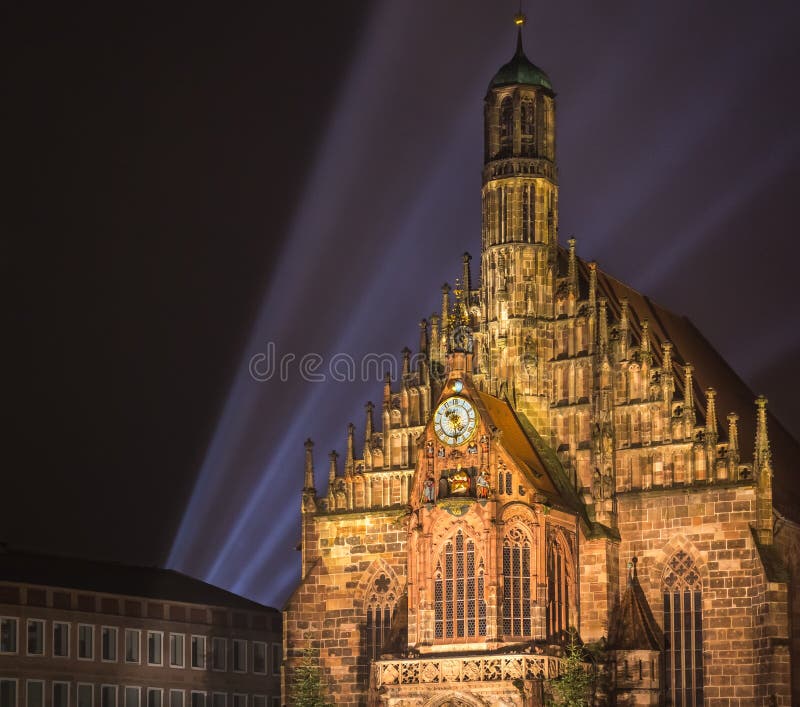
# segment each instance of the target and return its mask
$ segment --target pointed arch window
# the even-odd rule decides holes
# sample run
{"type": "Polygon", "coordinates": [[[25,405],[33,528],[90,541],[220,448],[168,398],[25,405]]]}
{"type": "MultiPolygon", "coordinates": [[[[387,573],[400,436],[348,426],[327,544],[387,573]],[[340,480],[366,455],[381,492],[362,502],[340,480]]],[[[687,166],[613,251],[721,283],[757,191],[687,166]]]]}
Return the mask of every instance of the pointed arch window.
{"type": "Polygon", "coordinates": [[[668,704],[678,707],[694,707],[703,705],[702,606],[702,580],[692,557],[684,551],[677,551],[668,562],[663,575],[662,586],[664,602],[664,621],[668,704]]]}
{"type": "Polygon", "coordinates": [[[502,100],[500,108],[499,122],[500,152],[504,155],[511,155],[513,144],[513,108],[512,99],[507,96],[502,100]]]}
{"type": "Polygon", "coordinates": [[[562,533],[558,531],[549,544],[547,561],[548,595],[548,609],[547,616],[548,626],[547,635],[552,638],[559,638],[565,636],[570,626],[570,605],[573,597],[572,568],[571,554],[562,533]]]}
{"type": "Polygon", "coordinates": [[[534,542],[532,534],[518,522],[506,531],[503,543],[503,636],[527,637],[533,635],[533,604],[535,600],[536,578],[534,542]]]}
{"type": "Polygon", "coordinates": [[[533,156],[535,151],[534,148],[535,132],[534,109],[534,102],[530,99],[523,99],[520,104],[521,142],[522,154],[526,156],[533,156]]]}
{"type": "Polygon", "coordinates": [[[368,660],[378,659],[386,644],[397,607],[397,594],[392,582],[385,573],[381,573],[374,581],[370,590],[367,594],[364,646],[364,653],[368,660]]]}
{"type": "Polygon", "coordinates": [[[440,640],[456,639],[486,635],[485,570],[483,560],[477,551],[473,540],[466,536],[460,528],[442,547],[437,563],[434,578],[434,597],[435,639],[440,640]]]}

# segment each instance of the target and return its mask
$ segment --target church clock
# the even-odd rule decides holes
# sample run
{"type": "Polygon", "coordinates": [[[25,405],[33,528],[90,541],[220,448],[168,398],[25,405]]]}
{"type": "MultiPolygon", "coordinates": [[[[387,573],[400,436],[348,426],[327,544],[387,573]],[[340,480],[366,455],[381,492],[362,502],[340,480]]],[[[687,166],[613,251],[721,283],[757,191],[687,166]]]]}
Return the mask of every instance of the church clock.
{"type": "Polygon", "coordinates": [[[438,407],[434,416],[434,430],[438,438],[446,444],[453,446],[463,444],[474,435],[477,425],[477,415],[474,406],[463,397],[453,396],[443,401],[438,407]]]}

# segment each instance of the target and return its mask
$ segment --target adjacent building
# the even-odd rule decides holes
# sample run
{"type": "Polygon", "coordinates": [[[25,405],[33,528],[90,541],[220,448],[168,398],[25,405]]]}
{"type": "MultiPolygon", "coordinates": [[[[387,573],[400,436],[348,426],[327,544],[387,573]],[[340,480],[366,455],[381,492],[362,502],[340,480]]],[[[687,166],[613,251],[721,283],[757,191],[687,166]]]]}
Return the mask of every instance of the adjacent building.
{"type": "Polygon", "coordinates": [[[280,612],[174,571],[0,550],[0,707],[276,707],[280,705],[281,619],[280,612]]]}
{"type": "MultiPolygon", "coordinates": [[[[307,441],[301,502],[302,564],[300,583],[285,607],[286,680],[305,648],[317,649],[324,683],[336,705],[531,705],[540,703],[547,680],[560,674],[564,643],[573,639],[596,645],[606,677],[602,698],[611,704],[763,706],[800,704],[799,483],[800,447],[768,412],[766,398],[755,396],[687,318],[672,313],[578,256],[575,239],[559,245],[555,91],[548,75],[525,56],[520,32],[516,53],[492,78],[485,97],[480,281],[473,284],[470,255],[464,253],[456,286],[443,288],[441,311],[420,322],[419,353],[405,351],[400,379],[386,379],[378,406],[367,402],[363,432],[348,425],[343,465],[334,451],[328,458],[328,489],[316,490],[312,441],[307,441]]],[[[723,314],[746,338],[748,325],[732,311],[723,314]]]]}

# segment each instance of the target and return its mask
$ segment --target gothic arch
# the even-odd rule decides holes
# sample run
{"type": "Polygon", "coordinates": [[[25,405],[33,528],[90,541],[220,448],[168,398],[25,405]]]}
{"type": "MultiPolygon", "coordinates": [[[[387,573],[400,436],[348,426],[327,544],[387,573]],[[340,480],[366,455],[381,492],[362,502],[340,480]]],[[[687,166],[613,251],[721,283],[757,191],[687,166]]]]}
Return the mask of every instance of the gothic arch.
{"type": "Polygon", "coordinates": [[[682,534],[676,534],[658,552],[651,563],[646,576],[649,581],[651,591],[660,592],[662,578],[668,562],[677,552],[682,551],[693,558],[694,564],[700,575],[703,585],[707,585],[709,577],[709,572],[705,557],[688,538],[682,534]]]}
{"type": "Polygon", "coordinates": [[[383,558],[377,558],[362,574],[354,594],[356,606],[360,609],[364,607],[368,592],[372,587],[376,579],[383,573],[390,580],[390,585],[398,596],[402,594],[405,590],[404,583],[400,581],[396,573],[383,558]]]}
{"type": "Polygon", "coordinates": [[[501,511],[501,517],[504,523],[510,523],[517,519],[527,523],[532,526],[539,526],[539,521],[537,515],[528,505],[518,501],[512,501],[504,506],[501,511]]]}
{"type": "Polygon", "coordinates": [[[424,703],[424,707],[447,707],[451,706],[460,707],[489,707],[490,703],[475,695],[467,695],[460,693],[450,692],[444,695],[439,695],[431,698],[428,702],[424,703]]]}
{"type": "Polygon", "coordinates": [[[474,514],[469,513],[457,519],[446,516],[441,517],[433,526],[431,530],[432,539],[431,548],[431,557],[437,557],[443,545],[449,541],[461,529],[466,538],[471,539],[479,549],[481,556],[485,555],[484,528],[479,518],[474,514]]]}

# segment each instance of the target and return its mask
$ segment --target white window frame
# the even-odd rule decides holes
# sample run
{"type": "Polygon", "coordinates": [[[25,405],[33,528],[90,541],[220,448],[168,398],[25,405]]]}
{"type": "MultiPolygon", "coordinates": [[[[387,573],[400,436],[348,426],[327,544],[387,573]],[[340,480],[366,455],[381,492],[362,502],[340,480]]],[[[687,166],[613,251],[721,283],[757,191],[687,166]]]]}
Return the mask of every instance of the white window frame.
{"type": "Polygon", "coordinates": [[[101,662],[110,663],[115,663],[119,662],[119,632],[118,627],[112,626],[101,626],[100,656],[101,662]],[[108,659],[104,657],[104,651],[105,647],[104,640],[104,631],[109,631],[113,632],[114,638],[114,659],[108,659]]]}
{"type": "Polygon", "coordinates": [[[88,687],[90,690],[90,703],[89,707],[94,707],[95,697],[94,683],[78,682],[76,686],[76,707],[81,707],[80,702],[80,692],[82,687],[88,687]]]}
{"type": "Polygon", "coordinates": [[[138,696],[138,703],[137,707],[142,707],[141,699],[141,695],[142,689],[140,686],[128,685],[123,686],[123,694],[124,698],[123,703],[123,707],[131,707],[128,703],[128,690],[135,690],[138,696]]]}
{"type": "Polygon", "coordinates": [[[19,643],[19,632],[20,622],[19,617],[0,616],[0,622],[5,621],[14,621],[14,650],[10,651],[0,651],[0,654],[5,655],[15,655],[19,653],[20,646],[19,643]]]}
{"type": "Polygon", "coordinates": [[[247,694],[243,693],[236,693],[234,692],[232,696],[232,707],[248,707],[247,694]],[[237,700],[243,700],[242,704],[237,704],[237,700]]]}
{"type": "Polygon", "coordinates": [[[26,707],[29,707],[29,690],[32,684],[36,684],[40,685],[41,693],[42,707],[45,707],[46,703],[45,681],[41,679],[27,679],[25,685],[25,703],[26,707]]]}
{"type": "Polygon", "coordinates": [[[125,628],[124,635],[125,636],[124,643],[124,655],[123,662],[130,665],[140,665],[142,661],[142,651],[141,649],[142,633],[141,629],[133,628],[125,628]],[[137,654],[137,660],[128,660],[128,634],[136,634],[137,654]]]}
{"type": "MultiPolygon", "coordinates": [[[[2,677],[0,680],[0,685],[3,683],[14,683],[14,703],[13,707],[19,707],[20,702],[19,689],[19,680],[16,678],[8,678],[2,677]]],[[[1,692],[1,686],[0,689],[1,692]]]]}
{"type": "Polygon", "coordinates": [[[169,635],[169,666],[172,668],[186,668],[186,635],[181,633],[171,633],[169,635]],[[178,638],[179,636],[182,640],[183,644],[181,652],[181,663],[179,664],[172,662],[172,644],[173,638],[178,638]]]}
{"type": "Polygon", "coordinates": [[[26,643],[25,650],[25,655],[29,657],[44,657],[46,650],[46,623],[45,619],[29,618],[26,621],[26,626],[25,639],[26,643]],[[30,651],[30,645],[29,641],[30,637],[30,626],[33,624],[37,624],[41,625],[41,652],[35,653],[30,651]]]}
{"type": "Polygon", "coordinates": [[[173,704],[173,696],[176,692],[181,694],[181,703],[180,707],[186,707],[186,702],[185,697],[186,691],[182,689],[169,689],[169,703],[166,707],[176,707],[173,704]]]}
{"type": "Polygon", "coordinates": [[[51,655],[55,658],[69,658],[71,652],[70,647],[71,629],[71,625],[69,622],[61,621],[52,621],[51,640],[51,655]],[[62,655],[56,653],[56,627],[61,626],[66,628],[66,653],[62,655]]]}
{"type": "Polygon", "coordinates": [[[207,654],[208,636],[193,634],[190,639],[189,654],[189,663],[192,670],[207,670],[207,654]],[[202,648],[200,664],[197,666],[193,665],[193,647],[194,639],[199,639],[202,643],[202,648]]]}
{"type": "Polygon", "coordinates": [[[210,707],[228,707],[227,698],[227,693],[225,692],[213,691],[211,697],[211,703],[210,707]],[[218,696],[222,698],[222,702],[218,706],[217,701],[218,696]]]}
{"type": "Polygon", "coordinates": [[[164,666],[164,631],[159,631],[147,630],[147,637],[146,645],[147,651],[147,666],[164,666]],[[160,644],[160,661],[156,662],[150,659],[150,636],[158,636],[160,644]]]}
{"type": "Polygon", "coordinates": [[[146,691],[146,707],[150,707],[150,695],[153,694],[158,693],[160,698],[159,705],[158,707],[164,707],[163,696],[163,689],[161,688],[148,687],[146,691]]]}
{"type": "Polygon", "coordinates": [[[228,642],[226,638],[218,636],[211,637],[212,654],[211,669],[217,672],[225,672],[227,669],[227,644],[228,642]],[[222,652],[222,667],[216,667],[218,651],[217,650],[217,643],[221,641],[225,648],[222,652]]]}
{"type": "Polygon", "coordinates": [[[232,639],[231,654],[231,668],[233,672],[240,673],[246,673],[248,669],[248,641],[245,639],[232,639]],[[242,646],[243,643],[243,667],[238,669],[236,667],[236,649],[237,645],[242,646]]]}
{"type": "Polygon", "coordinates": [[[252,652],[252,673],[258,675],[264,675],[268,674],[270,653],[268,644],[266,642],[258,641],[253,641],[252,644],[253,647],[252,652]],[[263,647],[264,653],[264,671],[256,671],[256,649],[257,645],[263,647]]]}
{"type": "Polygon", "coordinates": [[[119,686],[114,684],[101,684],[100,695],[100,707],[119,707],[119,686]],[[112,706],[104,705],[103,702],[103,694],[106,689],[113,689],[114,699],[112,706]]]}
{"type": "Polygon", "coordinates": [[[77,645],[76,649],[77,653],[77,659],[84,661],[93,661],[95,653],[94,648],[95,644],[94,640],[95,626],[90,624],[79,623],[77,633],[77,645]],[[91,654],[89,657],[81,656],[81,628],[87,628],[90,630],[91,642],[91,654]]]}
{"type": "Polygon", "coordinates": [[[203,699],[203,703],[202,707],[208,707],[207,702],[207,692],[198,690],[190,690],[190,699],[188,707],[194,707],[193,700],[194,695],[202,695],[203,699]]]}
{"type": "Polygon", "coordinates": [[[67,681],[58,681],[54,680],[51,684],[51,701],[50,703],[51,707],[61,707],[56,705],[55,696],[56,685],[62,685],[66,686],[66,694],[67,698],[65,707],[70,707],[70,701],[71,683],[67,681]]]}

